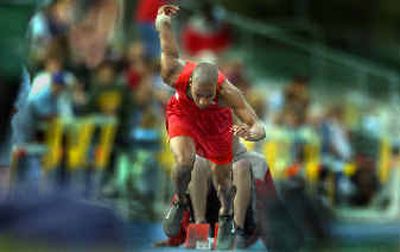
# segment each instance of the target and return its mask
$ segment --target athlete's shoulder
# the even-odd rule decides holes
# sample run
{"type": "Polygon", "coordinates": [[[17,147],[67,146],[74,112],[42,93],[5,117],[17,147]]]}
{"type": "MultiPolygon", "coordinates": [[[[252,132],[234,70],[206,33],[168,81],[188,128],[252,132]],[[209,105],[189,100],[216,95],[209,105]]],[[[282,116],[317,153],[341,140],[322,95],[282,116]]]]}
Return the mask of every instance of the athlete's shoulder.
{"type": "Polygon", "coordinates": [[[226,78],[224,78],[220,80],[222,77],[218,76],[218,81],[222,81],[221,82],[219,85],[219,91],[223,96],[227,96],[236,95],[236,94],[241,91],[226,78]]]}
{"type": "Polygon", "coordinates": [[[197,64],[195,62],[191,61],[183,61],[182,59],[182,64],[183,66],[178,75],[174,84],[174,85],[176,89],[184,88],[184,87],[190,80],[192,73],[194,70],[197,64]]]}
{"type": "Polygon", "coordinates": [[[193,72],[195,68],[197,65],[197,63],[193,61],[187,60],[182,60],[181,62],[183,66],[181,73],[189,72],[193,72]]]}

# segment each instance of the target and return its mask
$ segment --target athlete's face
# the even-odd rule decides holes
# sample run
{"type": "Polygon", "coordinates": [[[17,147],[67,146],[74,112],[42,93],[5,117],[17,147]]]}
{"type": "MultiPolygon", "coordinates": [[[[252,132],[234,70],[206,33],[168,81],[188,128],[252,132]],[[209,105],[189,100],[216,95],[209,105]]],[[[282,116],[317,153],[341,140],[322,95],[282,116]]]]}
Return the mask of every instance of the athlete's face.
{"type": "Polygon", "coordinates": [[[215,98],[216,92],[215,84],[211,83],[207,84],[201,84],[201,85],[194,82],[193,82],[190,89],[192,98],[196,105],[197,106],[201,109],[203,109],[207,107],[213,103],[215,98]]]}

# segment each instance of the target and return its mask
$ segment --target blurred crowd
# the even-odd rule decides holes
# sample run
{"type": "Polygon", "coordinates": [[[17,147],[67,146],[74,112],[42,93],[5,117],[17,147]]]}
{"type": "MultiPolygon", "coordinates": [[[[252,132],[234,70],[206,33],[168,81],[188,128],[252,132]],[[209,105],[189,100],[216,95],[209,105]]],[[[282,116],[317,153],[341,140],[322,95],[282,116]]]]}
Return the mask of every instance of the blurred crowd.
{"type": "MultiPolygon", "coordinates": [[[[159,73],[160,46],[154,26],[154,20],[158,8],[164,2],[155,0],[139,0],[131,12],[130,30],[134,30],[134,36],[118,36],[124,30],[118,13],[122,11],[117,0],[98,0],[97,8],[78,26],[71,24],[73,13],[70,0],[55,0],[38,12],[31,20],[30,29],[31,48],[29,58],[29,66],[32,82],[24,102],[26,108],[21,119],[24,130],[17,136],[20,144],[46,142],[46,122],[59,117],[68,127],[80,119],[92,116],[116,119],[115,137],[109,138],[111,148],[101,192],[108,196],[117,195],[130,190],[152,204],[155,200],[159,191],[168,190],[168,172],[172,163],[165,160],[168,155],[165,145],[164,128],[164,106],[174,91],[163,83],[159,73]],[[99,38],[106,38],[106,43],[98,43],[99,38]]],[[[334,204],[368,205],[380,187],[389,179],[390,169],[398,154],[394,143],[386,143],[379,125],[380,121],[376,111],[351,105],[351,101],[340,100],[325,102],[312,95],[312,76],[294,76],[287,84],[274,89],[267,83],[255,83],[256,77],[248,74],[251,64],[229,54],[235,43],[232,29],[221,17],[221,12],[207,0],[201,7],[192,12],[181,22],[178,36],[184,58],[216,62],[230,81],[241,89],[256,112],[267,124],[267,142],[246,145],[264,154],[276,179],[291,180],[298,184],[313,182],[318,193],[325,196],[334,204]],[[330,188],[332,184],[336,189],[334,194],[330,188]]],[[[95,133],[91,145],[99,141],[101,133],[95,133]]]]}

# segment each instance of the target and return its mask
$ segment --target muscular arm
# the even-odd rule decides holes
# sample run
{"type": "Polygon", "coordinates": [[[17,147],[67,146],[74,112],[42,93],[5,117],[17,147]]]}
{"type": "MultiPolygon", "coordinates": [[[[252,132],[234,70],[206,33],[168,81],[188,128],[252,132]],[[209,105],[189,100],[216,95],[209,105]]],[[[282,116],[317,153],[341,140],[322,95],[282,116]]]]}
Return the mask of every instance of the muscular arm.
{"type": "Polygon", "coordinates": [[[179,57],[178,47],[175,38],[172,27],[171,20],[171,16],[177,12],[178,8],[174,6],[167,5],[160,7],[156,21],[156,27],[159,34],[160,43],[161,47],[161,75],[165,83],[166,83],[172,87],[177,79],[179,72],[183,69],[183,64],[179,57]]]}
{"type": "Polygon", "coordinates": [[[259,119],[255,112],[246,100],[241,91],[227,80],[223,84],[221,90],[221,94],[226,105],[232,108],[235,114],[241,122],[248,126],[248,133],[245,134],[244,139],[251,141],[257,141],[263,139],[265,136],[265,132],[263,124],[259,119]]]}

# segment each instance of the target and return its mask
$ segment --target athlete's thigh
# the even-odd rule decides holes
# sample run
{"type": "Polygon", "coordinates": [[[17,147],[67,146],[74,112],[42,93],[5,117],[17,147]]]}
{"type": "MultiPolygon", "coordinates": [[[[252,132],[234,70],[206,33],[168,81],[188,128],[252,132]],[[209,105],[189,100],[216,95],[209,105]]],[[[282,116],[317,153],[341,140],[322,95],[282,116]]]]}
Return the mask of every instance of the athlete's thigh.
{"type": "Polygon", "coordinates": [[[186,136],[177,136],[170,139],[170,147],[176,161],[185,163],[190,161],[192,164],[194,161],[196,152],[194,140],[190,137],[186,136]]]}
{"type": "Polygon", "coordinates": [[[224,184],[229,180],[231,180],[232,170],[232,163],[224,164],[217,164],[210,162],[214,178],[216,183],[219,184],[224,184]]]}
{"type": "Polygon", "coordinates": [[[251,179],[251,165],[250,161],[246,160],[247,159],[242,158],[233,163],[232,168],[233,184],[237,186],[238,182],[251,179]]]}

